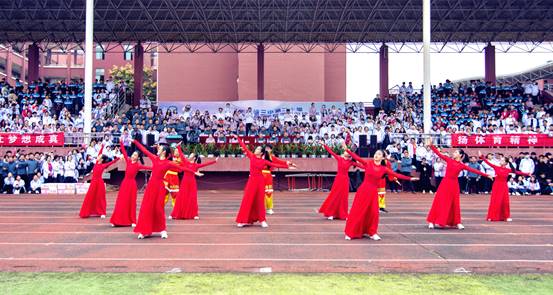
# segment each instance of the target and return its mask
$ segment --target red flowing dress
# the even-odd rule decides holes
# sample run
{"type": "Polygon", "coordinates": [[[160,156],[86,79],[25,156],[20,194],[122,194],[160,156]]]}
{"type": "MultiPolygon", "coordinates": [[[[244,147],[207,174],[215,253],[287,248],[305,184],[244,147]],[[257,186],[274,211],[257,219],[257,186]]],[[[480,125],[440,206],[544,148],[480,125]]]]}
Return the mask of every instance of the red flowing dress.
{"type": "Polygon", "coordinates": [[[344,159],[343,157],[335,153],[327,145],[323,145],[326,151],[336,159],[337,163],[337,172],[329,194],[319,209],[319,213],[321,213],[326,217],[333,217],[336,219],[346,219],[348,215],[348,206],[349,189],[350,185],[348,172],[349,172],[350,167],[354,165],[361,168],[364,167],[353,161],[344,159]]]}
{"type": "Polygon", "coordinates": [[[135,140],[134,143],[141,151],[149,157],[152,162],[152,172],[149,180],[146,186],[140,209],[138,218],[134,232],[139,233],[145,236],[148,236],[155,232],[161,232],[166,230],[166,222],[164,204],[166,193],[164,182],[164,177],[166,172],[171,169],[188,171],[192,172],[190,169],[178,166],[166,158],[162,160],[157,156],[148,151],[145,147],[135,140]]]}
{"type": "Polygon", "coordinates": [[[242,224],[250,224],[258,221],[261,222],[266,221],[266,213],[264,201],[265,193],[265,182],[262,171],[267,166],[278,168],[288,168],[288,165],[274,163],[258,157],[248,150],[247,147],[242,140],[238,139],[238,142],[246,154],[250,161],[250,174],[244,190],[243,197],[239,211],[236,218],[236,222],[242,224]]]}
{"type": "Polygon", "coordinates": [[[461,223],[460,194],[460,188],[458,178],[460,172],[464,170],[486,177],[488,176],[480,171],[472,168],[463,163],[447,157],[440,153],[436,147],[430,146],[433,152],[439,157],[445,161],[447,166],[445,175],[436,192],[435,195],[432,206],[428,214],[427,219],[428,222],[442,227],[447,226],[456,226],[461,223]]]}
{"type": "Polygon", "coordinates": [[[410,177],[398,174],[385,166],[375,164],[373,160],[364,160],[356,154],[348,150],[347,152],[357,161],[359,162],[365,171],[364,179],[361,185],[356,192],[352,206],[348,217],[346,221],[345,231],[345,235],[353,239],[358,238],[362,238],[365,233],[371,236],[377,234],[379,219],[378,190],[378,186],[380,179],[386,175],[405,180],[411,180],[410,177]]]}
{"type": "Polygon", "coordinates": [[[216,163],[216,161],[212,161],[200,164],[189,162],[185,157],[179,145],[178,149],[181,160],[180,165],[191,169],[193,172],[184,172],[179,191],[176,200],[175,205],[170,216],[174,219],[193,219],[199,215],[198,213],[197,184],[194,172],[197,172],[200,168],[208,166],[216,163]]]}
{"type": "Polygon", "coordinates": [[[512,169],[494,165],[485,158],[481,157],[482,160],[495,170],[495,176],[496,174],[492,188],[487,216],[487,221],[506,221],[510,216],[510,205],[508,185],[508,178],[510,174],[515,173],[518,175],[531,176],[527,174],[519,171],[512,171],[512,169]]]}
{"type": "MultiPolygon", "coordinates": [[[[114,159],[113,161],[106,163],[96,163],[93,168],[92,172],[92,176],[89,188],[86,194],[80,210],[79,216],[82,218],[87,218],[91,216],[106,216],[106,191],[105,184],[102,178],[104,171],[110,166],[118,161],[120,159],[114,159]]],[[[101,157],[103,150],[103,145],[100,149],[99,154],[101,157]]]]}
{"type": "Polygon", "coordinates": [[[136,224],[136,214],[137,192],[136,176],[140,170],[151,170],[151,167],[144,166],[138,162],[134,163],[131,160],[128,156],[122,141],[120,144],[120,148],[123,154],[126,164],[125,175],[120,187],[116,200],[110,223],[116,226],[131,226],[132,224],[136,224]]]}

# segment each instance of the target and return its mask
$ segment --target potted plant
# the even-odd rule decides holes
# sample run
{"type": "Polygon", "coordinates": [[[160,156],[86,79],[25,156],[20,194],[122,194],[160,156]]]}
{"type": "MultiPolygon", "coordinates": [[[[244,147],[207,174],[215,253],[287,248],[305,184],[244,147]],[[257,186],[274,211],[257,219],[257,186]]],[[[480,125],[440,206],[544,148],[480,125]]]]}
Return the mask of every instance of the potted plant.
{"type": "Polygon", "coordinates": [[[301,149],[302,150],[302,154],[301,157],[303,158],[307,158],[311,156],[312,152],[312,151],[311,147],[307,145],[303,145],[301,149]]]}
{"type": "Polygon", "coordinates": [[[216,150],[217,150],[215,144],[211,143],[206,145],[206,149],[207,157],[209,158],[213,158],[216,150]]]}
{"type": "Polygon", "coordinates": [[[202,144],[198,144],[196,145],[195,146],[194,151],[197,156],[205,156],[207,155],[206,151],[206,147],[202,144]]]}
{"type": "Polygon", "coordinates": [[[296,144],[292,144],[294,145],[290,145],[290,149],[291,157],[293,158],[297,158],[300,151],[298,145],[296,144]]]}
{"type": "Polygon", "coordinates": [[[226,145],[225,144],[221,144],[218,148],[219,156],[221,157],[225,157],[227,156],[229,152],[226,145]]]}
{"type": "Polygon", "coordinates": [[[284,145],[282,144],[277,144],[275,147],[275,154],[280,157],[286,157],[284,145]]]}
{"type": "Polygon", "coordinates": [[[315,148],[315,153],[317,157],[323,158],[327,158],[327,154],[325,150],[324,150],[322,146],[318,145],[316,145],[315,148]]]}

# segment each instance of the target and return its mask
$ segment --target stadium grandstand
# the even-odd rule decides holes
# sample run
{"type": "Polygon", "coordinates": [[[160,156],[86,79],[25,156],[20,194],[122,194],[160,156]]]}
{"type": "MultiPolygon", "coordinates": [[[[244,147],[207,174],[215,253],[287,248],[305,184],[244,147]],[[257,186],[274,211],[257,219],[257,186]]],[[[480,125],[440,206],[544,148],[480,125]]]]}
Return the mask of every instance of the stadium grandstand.
{"type": "MultiPolygon", "coordinates": [[[[100,272],[203,272],[208,271],[311,272],[456,272],[467,269],[484,273],[552,272],[551,243],[551,217],[540,220],[553,203],[553,62],[508,75],[496,74],[496,53],[521,52],[536,54],[553,52],[552,1],[397,0],[299,1],[263,0],[224,1],[168,0],[80,0],[0,1],[0,207],[6,218],[39,218],[36,230],[17,225],[39,248],[54,245],[38,255],[32,243],[14,234],[21,249],[8,248],[10,241],[0,245],[0,271],[14,271],[25,260],[33,271],[63,271],[67,260],[77,266],[66,269],[100,272]],[[200,207],[208,208],[203,224],[168,222],[180,247],[193,249],[160,250],[162,259],[141,244],[127,242],[123,231],[112,223],[113,241],[97,221],[68,220],[69,209],[76,219],[80,197],[99,184],[111,208],[132,164],[157,167],[167,158],[181,159],[167,165],[182,187],[176,167],[185,167],[199,176],[200,207]],[[385,182],[378,195],[390,193],[400,223],[391,223],[394,214],[382,219],[392,240],[389,251],[375,246],[382,261],[368,255],[364,244],[353,244],[351,257],[337,251],[337,244],[327,242],[343,228],[323,228],[327,224],[310,222],[315,207],[333,186],[340,165],[346,165],[347,185],[352,193],[364,189],[370,177],[361,177],[373,162],[361,160],[383,153],[389,169],[377,178],[385,182]],[[245,230],[243,237],[224,227],[239,191],[262,171],[272,182],[263,186],[264,194],[283,194],[283,201],[270,239],[245,230]],[[413,220],[425,222],[421,208],[433,202],[421,195],[436,192],[443,181],[457,181],[462,199],[471,208],[466,223],[483,232],[474,238],[451,233],[447,238],[422,231],[413,220]],[[509,176],[505,194],[514,198],[513,209],[523,213],[519,224],[501,228],[478,219],[497,178],[495,165],[519,174],[509,176]],[[378,55],[378,92],[369,100],[347,101],[347,54],[378,55]],[[482,76],[457,80],[430,80],[430,54],[448,53],[454,55],[468,52],[481,55],[484,64],[482,76]],[[422,53],[422,69],[390,69],[391,53],[422,53]],[[391,79],[393,70],[406,70],[423,79],[422,85],[391,79]],[[456,177],[446,174],[447,162],[460,153],[465,170],[456,177]],[[254,171],[256,154],[246,149],[260,146],[273,151],[263,155],[263,170],[254,171]],[[544,235],[533,242],[517,229],[525,226],[544,235]],[[20,195],[37,194],[37,203],[18,204],[20,195]],[[508,253],[493,252],[494,243],[513,246],[508,253]],[[305,235],[314,238],[314,247],[299,240],[305,235]],[[529,248],[520,260],[516,249],[529,248]],[[83,237],[64,239],[68,231],[83,237]],[[425,236],[432,236],[433,242],[424,244],[425,236]],[[44,235],[54,233],[50,243],[44,235]],[[187,163],[183,156],[199,162],[187,163]],[[308,254],[305,247],[318,248],[308,254]],[[213,238],[220,234],[228,241],[213,238]],[[459,235],[460,242],[449,240],[459,235]]],[[[136,170],[139,195],[147,194],[156,173],[136,170]]],[[[166,174],[160,183],[166,203],[175,194],[166,174]]],[[[237,219],[238,227],[248,226],[237,219]]],[[[460,222],[452,227],[465,229],[460,222]]],[[[378,212],[389,212],[381,205],[378,212]]]]}

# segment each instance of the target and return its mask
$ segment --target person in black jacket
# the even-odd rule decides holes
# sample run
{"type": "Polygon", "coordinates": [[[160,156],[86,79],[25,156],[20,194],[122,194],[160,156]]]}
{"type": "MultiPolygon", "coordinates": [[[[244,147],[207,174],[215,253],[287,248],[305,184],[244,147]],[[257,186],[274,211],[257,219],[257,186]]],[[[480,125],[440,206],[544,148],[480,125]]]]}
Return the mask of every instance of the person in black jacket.
{"type": "Polygon", "coordinates": [[[420,163],[417,167],[417,172],[419,172],[419,178],[420,178],[418,187],[422,192],[423,194],[427,192],[432,193],[433,189],[431,185],[432,169],[431,165],[427,162],[426,158],[422,158],[421,162],[420,163]]]}

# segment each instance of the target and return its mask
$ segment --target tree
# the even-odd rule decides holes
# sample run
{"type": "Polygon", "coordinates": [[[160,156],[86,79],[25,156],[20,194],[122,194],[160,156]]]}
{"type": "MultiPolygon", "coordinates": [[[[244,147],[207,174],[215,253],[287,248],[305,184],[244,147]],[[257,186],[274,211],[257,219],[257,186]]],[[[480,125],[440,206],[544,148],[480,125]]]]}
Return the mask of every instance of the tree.
{"type": "MultiPolygon", "coordinates": [[[[130,89],[134,89],[134,69],[132,65],[127,63],[127,64],[121,67],[115,66],[110,70],[110,74],[112,78],[115,83],[119,83],[122,81],[126,83],[130,89]]],[[[153,78],[154,72],[152,68],[144,68],[143,89],[143,95],[152,101],[152,102],[156,102],[157,98],[157,82],[153,78]]]]}

